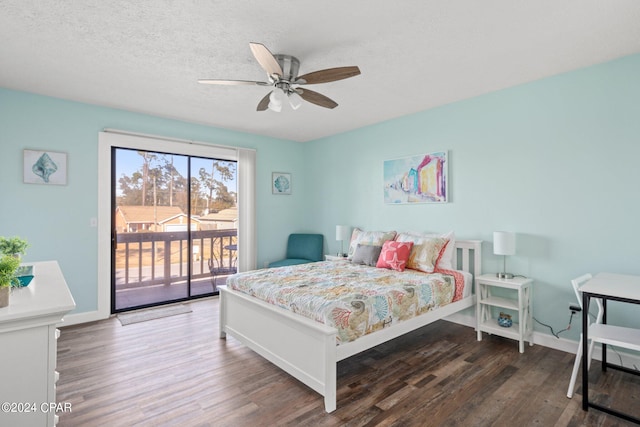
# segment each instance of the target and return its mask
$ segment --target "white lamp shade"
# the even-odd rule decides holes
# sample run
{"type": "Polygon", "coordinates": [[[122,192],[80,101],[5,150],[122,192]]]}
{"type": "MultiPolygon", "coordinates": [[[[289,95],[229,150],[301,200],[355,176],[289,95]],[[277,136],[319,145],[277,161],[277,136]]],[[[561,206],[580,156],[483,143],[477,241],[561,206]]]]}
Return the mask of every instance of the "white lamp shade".
{"type": "Polygon", "coordinates": [[[282,108],[282,104],[285,96],[283,91],[279,88],[275,88],[271,93],[269,97],[270,101],[268,105],[269,109],[276,112],[280,112],[282,108]]]}
{"type": "Polygon", "coordinates": [[[350,228],[349,226],[341,225],[337,225],[336,228],[336,240],[338,241],[342,241],[349,240],[350,236],[350,228]]]}
{"type": "Polygon", "coordinates": [[[499,255],[514,255],[516,251],[515,233],[503,231],[498,231],[493,233],[493,250],[494,254],[499,255]]]}
{"type": "Polygon", "coordinates": [[[302,104],[302,98],[295,92],[291,92],[288,97],[290,106],[294,109],[292,110],[297,110],[302,104]]]}

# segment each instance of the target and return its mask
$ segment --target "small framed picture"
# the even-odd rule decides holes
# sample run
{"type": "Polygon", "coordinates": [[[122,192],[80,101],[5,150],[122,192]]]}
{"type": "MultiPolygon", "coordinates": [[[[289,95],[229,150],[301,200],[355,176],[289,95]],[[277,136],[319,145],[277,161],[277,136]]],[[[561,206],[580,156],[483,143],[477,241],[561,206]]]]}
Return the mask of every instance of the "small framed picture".
{"type": "Polygon", "coordinates": [[[63,185],[67,185],[67,154],[60,152],[32,150],[25,149],[23,156],[23,182],[31,184],[63,185]]]}
{"type": "Polygon", "coordinates": [[[292,195],[291,173],[276,172],[272,172],[272,193],[280,195],[292,195]]]}

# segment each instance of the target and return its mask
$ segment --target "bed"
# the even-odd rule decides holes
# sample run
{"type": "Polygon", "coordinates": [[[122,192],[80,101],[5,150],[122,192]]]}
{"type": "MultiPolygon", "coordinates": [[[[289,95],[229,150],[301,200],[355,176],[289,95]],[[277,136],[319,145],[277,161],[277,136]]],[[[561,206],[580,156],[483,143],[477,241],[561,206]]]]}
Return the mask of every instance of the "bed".
{"type": "Polygon", "coordinates": [[[454,262],[455,268],[467,273],[465,277],[467,291],[459,295],[455,301],[395,323],[391,327],[376,328],[372,331],[353,337],[338,328],[322,323],[227,286],[220,286],[220,308],[219,337],[224,338],[229,334],[324,397],[325,410],[330,413],[336,409],[337,372],[337,362],[359,353],[474,305],[476,299],[470,290],[473,285],[473,275],[481,275],[481,241],[469,240],[455,241],[454,262]]]}

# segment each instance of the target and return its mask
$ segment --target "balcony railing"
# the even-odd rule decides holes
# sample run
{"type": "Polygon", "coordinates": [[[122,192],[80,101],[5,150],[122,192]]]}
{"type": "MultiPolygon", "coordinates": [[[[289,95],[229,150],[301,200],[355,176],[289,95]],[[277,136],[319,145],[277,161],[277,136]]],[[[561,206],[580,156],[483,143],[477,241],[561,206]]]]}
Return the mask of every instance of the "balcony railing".
{"type": "Polygon", "coordinates": [[[236,272],[237,246],[237,229],[224,229],[220,230],[205,230],[197,231],[121,233],[116,236],[115,264],[116,268],[116,289],[128,289],[162,284],[167,285],[186,281],[189,277],[193,280],[214,277],[218,274],[230,274],[236,272]],[[189,252],[192,258],[191,264],[188,263],[189,252]]]}

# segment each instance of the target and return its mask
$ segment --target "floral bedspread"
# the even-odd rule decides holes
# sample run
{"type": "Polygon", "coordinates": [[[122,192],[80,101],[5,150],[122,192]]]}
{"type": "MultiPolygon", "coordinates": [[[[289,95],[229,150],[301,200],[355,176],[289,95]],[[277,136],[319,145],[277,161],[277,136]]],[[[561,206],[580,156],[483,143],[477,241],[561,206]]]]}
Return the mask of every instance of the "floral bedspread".
{"type": "Polygon", "coordinates": [[[325,261],[300,265],[258,270],[232,275],[225,281],[229,287],[338,329],[338,343],[352,341],[364,335],[418,315],[438,308],[459,299],[462,291],[456,288],[456,280],[460,289],[464,284],[462,275],[454,271],[438,272],[429,274],[413,270],[406,270],[402,272],[342,262],[325,261]]]}

